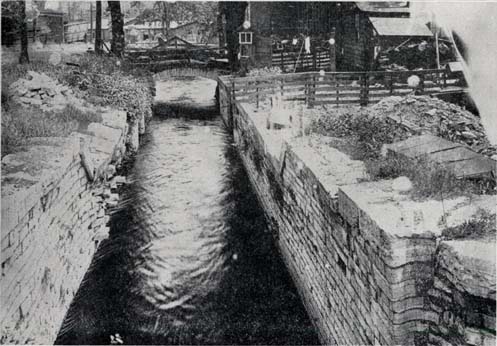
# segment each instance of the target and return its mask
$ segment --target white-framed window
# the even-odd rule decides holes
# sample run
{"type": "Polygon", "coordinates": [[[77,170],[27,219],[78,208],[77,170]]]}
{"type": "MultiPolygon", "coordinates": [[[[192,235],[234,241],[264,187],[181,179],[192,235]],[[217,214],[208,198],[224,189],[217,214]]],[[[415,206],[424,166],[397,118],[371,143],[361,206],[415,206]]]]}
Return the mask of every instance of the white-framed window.
{"type": "Polygon", "coordinates": [[[239,35],[239,43],[242,44],[252,44],[252,32],[240,32],[239,35]]]}

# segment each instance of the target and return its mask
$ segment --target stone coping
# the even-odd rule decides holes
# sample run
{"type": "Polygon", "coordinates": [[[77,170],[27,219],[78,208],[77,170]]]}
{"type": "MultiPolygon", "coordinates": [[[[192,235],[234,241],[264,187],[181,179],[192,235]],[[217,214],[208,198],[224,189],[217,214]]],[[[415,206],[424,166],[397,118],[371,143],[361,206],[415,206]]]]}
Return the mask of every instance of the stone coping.
{"type": "Polygon", "coordinates": [[[67,137],[39,137],[29,139],[27,144],[22,151],[6,155],[2,160],[1,195],[1,224],[2,234],[5,234],[19,222],[45,193],[51,189],[62,176],[71,163],[79,160],[80,150],[80,140],[84,139],[88,145],[90,160],[100,173],[112,159],[118,143],[124,139],[127,129],[126,112],[106,109],[102,115],[103,123],[90,123],[85,133],[75,132],[67,137]]]}
{"type": "MultiPolygon", "coordinates": [[[[463,289],[478,296],[495,299],[496,263],[495,257],[496,239],[472,239],[444,240],[441,233],[445,228],[460,226],[472,219],[481,210],[496,215],[497,195],[483,195],[461,196],[449,199],[415,201],[407,194],[397,190],[393,180],[374,181],[370,182],[364,181],[367,176],[363,162],[350,159],[347,155],[332,147],[320,148],[311,137],[294,137],[291,130],[270,130],[266,129],[267,110],[255,110],[255,106],[249,103],[237,102],[239,111],[251,120],[264,142],[266,152],[282,162],[285,150],[291,150],[310,169],[332,198],[338,200],[338,211],[350,224],[358,226],[365,236],[381,244],[385,244],[384,239],[390,244],[409,239],[425,239],[433,242],[433,251],[428,254],[418,254],[418,260],[433,258],[437,252],[458,260],[461,276],[458,281],[463,289]]],[[[398,250],[393,249],[392,265],[401,265],[407,261],[416,260],[411,256],[402,256],[398,250]]]]}

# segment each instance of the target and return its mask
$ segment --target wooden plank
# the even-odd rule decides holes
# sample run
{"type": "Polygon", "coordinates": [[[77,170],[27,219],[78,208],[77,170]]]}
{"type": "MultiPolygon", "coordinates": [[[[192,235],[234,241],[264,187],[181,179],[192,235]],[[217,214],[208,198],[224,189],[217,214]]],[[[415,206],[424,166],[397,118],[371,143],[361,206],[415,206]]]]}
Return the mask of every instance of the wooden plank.
{"type": "Polygon", "coordinates": [[[409,138],[403,141],[398,142],[388,145],[388,149],[406,156],[412,157],[416,157],[441,151],[444,151],[463,146],[460,144],[448,141],[440,137],[429,134],[425,135],[414,136],[409,138]]]}
{"type": "Polygon", "coordinates": [[[460,161],[456,161],[443,164],[445,166],[453,171],[458,178],[473,177],[485,176],[490,177],[495,177],[496,173],[496,161],[481,155],[477,157],[471,159],[460,161]]]}
{"type": "Polygon", "coordinates": [[[429,158],[434,161],[441,163],[445,163],[472,159],[481,156],[481,155],[465,147],[457,147],[447,150],[434,152],[429,155],[429,158]]]}
{"type": "Polygon", "coordinates": [[[355,104],[360,104],[360,99],[356,99],[358,100],[331,100],[321,101],[317,101],[312,104],[316,105],[323,105],[332,104],[336,105],[355,104]]]}
{"type": "Polygon", "coordinates": [[[359,98],[361,95],[361,93],[327,93],[325,94],[315,94],[315,97],[318,98],[337,98],[355,97],[359,98]]]}

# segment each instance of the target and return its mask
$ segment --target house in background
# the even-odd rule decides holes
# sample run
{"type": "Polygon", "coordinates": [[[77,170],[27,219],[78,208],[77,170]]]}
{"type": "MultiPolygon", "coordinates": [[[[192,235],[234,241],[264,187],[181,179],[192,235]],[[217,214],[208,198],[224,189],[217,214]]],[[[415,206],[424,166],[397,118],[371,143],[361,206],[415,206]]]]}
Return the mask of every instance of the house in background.
{"type": "MultiPolygon", "coordinates": [[[[101,21],[101,36],[103,41],[106,42],[110,42],[112,39],[112,26],[111,19],[109,18],[102,18],[101,21]]],[[[96,34],[95,35],[96,30],[96,24],[94,20],[92,27],[91,25],[88,29],[88,34],[94,41],[96,34]]]]}
{"type": "MultiPolygon", "coordinates": [[[[95,29],[96,25],[95,20],[92,26],[89,21],[74,21],[66,24],[64,29],[65,31],[65,42],[68,43],[91,40],[94,40],[95,36],[95,29]]],[[[112,40],[112,35],[111,22],[109,18],[102,18],[101,23],[101,36],[103,41],[108,42],[112,40]]]]}
{"type": "MultiPolygon", "coordinates": [[[[195,20],[195,21],[184,23],[178,23],[172,20],[169,26],[168,35],[170,37],[177,37],[194,44],[214,44],[218,43],[213,24],[205,24],[195,20]]],[[[148,40],[157,41],[158,36],[165,40],[162,21],[158,20],[151,21],[147,21],[140,23],[135,20],[127,23],[124,28],[127,42],[134,43],[148,40]]]]}
{"type": "Polygon", "coordinates": [[[336,30],[336,58],[337,70],[344,71],[361,71],[377,69],[383,52],[392,47],[399,47],[409,42],[421,42],[425,40],[431,40],[433,34],[423,20],[411,17],[408,2],[342,2],[337,5],[338,18],[336,30]]]}

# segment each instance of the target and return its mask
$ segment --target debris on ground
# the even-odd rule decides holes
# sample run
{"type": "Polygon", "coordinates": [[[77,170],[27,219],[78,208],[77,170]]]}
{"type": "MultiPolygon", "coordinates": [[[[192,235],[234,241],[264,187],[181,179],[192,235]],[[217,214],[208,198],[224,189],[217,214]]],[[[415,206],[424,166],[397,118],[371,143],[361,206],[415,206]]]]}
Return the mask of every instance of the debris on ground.
{"type": "Polygon", "coordinates": [[[26,105],[39,106],[42,110],[55,109],[62,109],[69,104],[74,104],[76,99],[72,96],[73,92],[68,86],[62,85],[43,73],[38,73],[34,71],[27,71],[27,78],[21,78],[11,84],[9,88],[10,94],[14,102],[26,105]]]}
{"type": "Polygon", "coordinates": [[[323,115],[313,116],[313,120],[311,126],[311,132],[326,136],[334,137],[333,145],[356,160],[377,159],[380,155],[382,146],[387,143],[388,144],[409,138],[412,134],[412,131],[386,118],[372,115],[368,108],[354,107],[342,107],[333,110],[333,116],[323,115]]]}
{"type": "Polygon", "coordinates": [[[264,67],[262,68],[254,68],[250,70],[247,74],[247,76],[252,77],[264,77],[278,75],[282,73],[281,69],[278,67],[264,67]]]}
{"type": "Polygon", "coordinates": [[[387,117],[405,126],[417,134],[431,133],[450,141],[467,145],[475,152],[491,157],[497,154],[497,147],[490,145],[479,117],[464,109],[454,104],[446,102],[435,97],[410,95],[405,97],[393,96],[384,99],[370,108],[373,115],[382,118],[387,117]]]}

